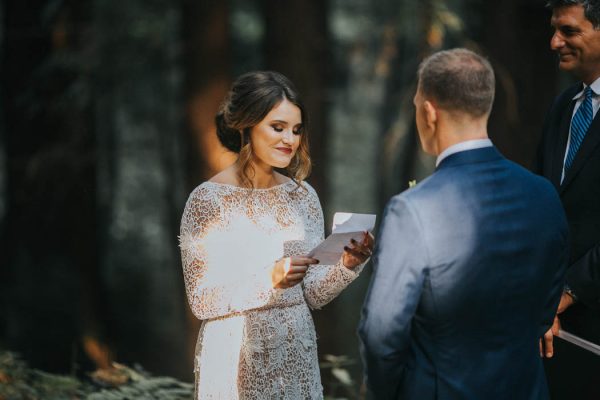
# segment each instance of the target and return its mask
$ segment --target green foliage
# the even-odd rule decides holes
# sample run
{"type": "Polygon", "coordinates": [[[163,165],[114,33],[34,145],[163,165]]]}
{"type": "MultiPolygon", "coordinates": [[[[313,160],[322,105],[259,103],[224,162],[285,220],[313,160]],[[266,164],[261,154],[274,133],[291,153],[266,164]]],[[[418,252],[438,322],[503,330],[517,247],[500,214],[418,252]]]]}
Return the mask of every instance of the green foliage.
{"type": "Polygon", "coordinates": [[[119,373],[126,374],[127,383],[114,387],[103,387],[91,381],[79,380],[74,377],[47,373],[27,367],[26,363],[18,358],[14,353],[5,352],[0,354],[0,400],[133,400],[188,400],[193,398],[193,384],[184,383],[170,377],[153,377],[124,366],[118,366],[119,373]]]}
{"type": "Polygon", "coordinates": [[[362,397],[356,388],[356,383],[352,378],[347,368],[356,363],[353,359],[344,355],[338,356],[327,354],[323,356],[324,361],[320,362],[320,368],[328,390],[325,394],[325,400],[339,400],[358,399],[362,397]],[[328,370],[331,374],[326,374],[328,370]]]}
{"type": "Polygon", "coordinates": [[[129,384],[112,389],[105,389],[98,392],[89,394],[85,399],[88,400],[121,400],[125,399],[130,400],[184,400],[191,399],[193,394],[193,385],[191,384],[180,382],[173,378],[167,377],[141,377],[141,379],[133,381],[129,384]]]}
{"type": "MultiPolygon", "coordinates": [[[[153,377],[146,373],[121,365],[115,364],[113,385],[108,384],[110,376],[96,372],[91,375],[91,379],[80,380],[75,377],[48,373],[29,368],[26,363],[13,353],[0,351],[0,400],[191,400],[193,396],[193,384],[178,381],[170,377],[153,377]],[[120,381],[126,382],[119,385],[120,381]]],[[[357,390],[356,383],[351,377],[346,367],[353,365],[355,361],[346,356],[325,355],[320,365],[323,375],[329,389],[325,396],[326,400],[358,399],[362,397],[357,390]]]]}
{"type": "Polygon", "coordinates": [[[52,400],[83,399],[86,391],[91,388],[86,388],[87,385],[72,377],[50,374],[40,371],[28,368],[25,362],[21,360],[13,353],[6,352],[0,354],[0,400],[28,400],[45,399],[52,400]]]}

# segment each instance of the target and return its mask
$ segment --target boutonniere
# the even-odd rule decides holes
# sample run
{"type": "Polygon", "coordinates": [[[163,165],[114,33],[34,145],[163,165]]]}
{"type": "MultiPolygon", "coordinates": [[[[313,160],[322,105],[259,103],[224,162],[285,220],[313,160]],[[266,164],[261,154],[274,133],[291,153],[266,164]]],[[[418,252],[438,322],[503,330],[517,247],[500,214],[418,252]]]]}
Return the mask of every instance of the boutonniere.
{"type": "Polygon", "coordinates": [[[411,188],[415,186],[416,186],[417,182],[416,180],[410,180],[408,183],[409,188],[411,188]]]}

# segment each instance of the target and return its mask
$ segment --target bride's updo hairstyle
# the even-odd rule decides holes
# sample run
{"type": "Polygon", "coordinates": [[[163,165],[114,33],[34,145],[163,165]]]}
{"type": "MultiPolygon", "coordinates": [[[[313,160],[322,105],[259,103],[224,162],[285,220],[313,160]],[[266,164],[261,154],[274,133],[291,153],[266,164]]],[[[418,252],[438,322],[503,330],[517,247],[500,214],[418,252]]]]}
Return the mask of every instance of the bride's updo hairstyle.
{"type": "Polygon", "coordinates": [[[310,174],[311,164],[309,153],[306,111],[297,91],[291,81],[282,74],[271,71],[256,71],[241,75],[233,84],[228,94],[221,105],[215,118],[218,138],[223,145],[229,150],[238,153],[239,177],[242,184],[246,187],[252,187],[251,177],[254,173],[252,165],[253,153],[250,138],[250,130],[263,120],[272,109],[285,99],[298,107],[301,113],[300,143],[296,153],[284,173],[299,184],[310,174]]]}

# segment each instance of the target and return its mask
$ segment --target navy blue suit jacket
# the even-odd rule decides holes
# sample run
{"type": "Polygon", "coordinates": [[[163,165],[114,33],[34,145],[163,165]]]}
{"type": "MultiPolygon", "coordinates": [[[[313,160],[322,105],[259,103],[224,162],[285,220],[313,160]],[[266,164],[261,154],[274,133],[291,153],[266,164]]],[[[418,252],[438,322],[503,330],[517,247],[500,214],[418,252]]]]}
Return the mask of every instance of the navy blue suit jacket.
{"type": "Polygon", "coordinates": [[[569,88],[558,97],[547,114],[543,130],[543,136],[538,151],[536,172],[546,177],[554,184],[563,204],[569,225],[570,241],[570,261],[565,281],[577,296],[579,301],[564,312],[560,317],[564,328],[568,331],[600,345],[600,113],[597,114],[584,139],[569,170],[561,184],[561,175],[571,121],[575,104],[571,98],[583,88],[581,82],[569,88]]]}
{"type": "Polygon", "coordinates": [[[568,254],[567,222],[557,193],[548,181],[507,160],[493,147],[458,152],[443,160],[433,175],[414,187],[392,198],[386,208],[374,257],[374,273],[364,307],[359,332],[368,387],[377,399],[547,399],[547,387],[537,341],[551,325],[562,289],[568,254]]]}

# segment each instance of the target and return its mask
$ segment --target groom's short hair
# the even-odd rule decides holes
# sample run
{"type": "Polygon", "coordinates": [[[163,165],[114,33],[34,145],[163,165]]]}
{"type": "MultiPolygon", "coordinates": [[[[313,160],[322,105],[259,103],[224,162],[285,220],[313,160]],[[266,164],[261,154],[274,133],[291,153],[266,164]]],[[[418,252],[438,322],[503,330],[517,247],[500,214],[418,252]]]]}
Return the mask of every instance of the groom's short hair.
{"type": "Polygon", "coordinates": [[[469,50],[462,48],[453,49],[437,52],[428,57],[420,64],[418,72],[419,88],[423,96],[433,102],[439,107],[448,111],[454,111],[464,113],[477,118],[488,115],[491,110],[495,91],[495,81],[493,69],[488,61],[483,57],[469,50]]]}

